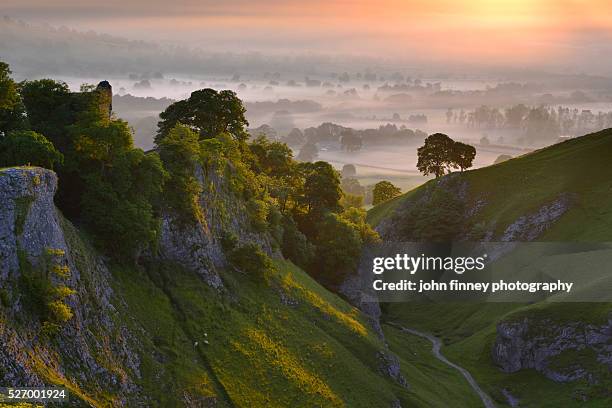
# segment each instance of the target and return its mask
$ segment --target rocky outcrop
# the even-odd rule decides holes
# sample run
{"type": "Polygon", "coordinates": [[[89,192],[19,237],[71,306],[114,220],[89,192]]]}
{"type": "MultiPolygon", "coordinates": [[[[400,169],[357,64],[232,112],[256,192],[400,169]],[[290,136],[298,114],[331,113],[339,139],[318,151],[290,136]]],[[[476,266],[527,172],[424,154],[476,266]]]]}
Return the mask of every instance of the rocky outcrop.
{"type": "Polygon", "coordinates": [[[569,209],[571,200],[569,194],[561,194],[558,198],[549,203],[544,205],[535,212],[518,218],[517,220],[508,226],[498,241],[506,242],[523,241],[533,241],[545,231],[569,209]]]}
{"type": "Polygon", "coordinates": [[[580,322],[570,322],[561,324],[549,319],[542,319],[538,320],[526,317],[518,321],[502,321],[497,326],[497,335],[492,352],[492,360],[504,371],[510,373],[529,368],[535,369],[554,381],[563,382],[585,379],[591,382],[597,382],[597,374],[589,370],[594,366],[599,365],[612,371],[612,313],[606,324],[597,325],[580,322]],[[587,360],[571,358],[567,362],[562,359],[564,353],[578,353],[587,360]]]}
{"type": "Polygon", "coordinates": [[[127,394],[134,392],[137,388],[132,379],[139,376],[139,357],[129,349],[125,330],[114,322],[112,317],[116,312],[111,302],[112,290],[109,284],[109,273],[101,260],[94,256],[89,257],[80,250],[84,246],[73,228],[54,207],[53,200],[57,185],[57,176],[51,171],[38,168],[13,168],[0,170],[0,274],[0,288],[2,292],[2,304],[0,308],[0,384],[16,386],[31,386],[47,384],[50,377],[61,378],[68,384],[89,384],[100,390],[120,390],[127,394]],[[54,250],[59,263],[71,272],[64,283],[76,292],[65,299],[74,315],[50,342],[42,332],[40,319],[25,307],[29,294],[23,288],[21,283],[26,273],[33,274],[44,266],[45,255],[50,250],[54,250]]]}
{"type": "Polygon", "coordinates": [[[161,235],[159,244],[160,256],[164,259],[172,261],[198,273],[208,285],[219,290],[223,287],[223,283],[216,269],[226,266],[226,259],[222,245],[223,238],[230,234],[242,241],[250,241],[257,242],[268,254],[272,252],[270,239],[266,234],[254,232],[243,200],[237,199],[232,192],[226,179],[214,168],[204,168],[198,165],[196,169],[196,177],[204,189],[200,195],[199,204],[204,216],[202,220],[188,225],[177,222],[174,214],[166,213],[162,215],[161,235]]]}
{"type": "Polygon", "coordinates": [[[408,382],[401,372],[401,368],[399,358],[395,354],[388,350],[384,351],[380,351],[376,354],[380,363],[379,369],[382,374],[392,379],[398,384],[403,387],[408,389],[410,387],[408,382]]]}

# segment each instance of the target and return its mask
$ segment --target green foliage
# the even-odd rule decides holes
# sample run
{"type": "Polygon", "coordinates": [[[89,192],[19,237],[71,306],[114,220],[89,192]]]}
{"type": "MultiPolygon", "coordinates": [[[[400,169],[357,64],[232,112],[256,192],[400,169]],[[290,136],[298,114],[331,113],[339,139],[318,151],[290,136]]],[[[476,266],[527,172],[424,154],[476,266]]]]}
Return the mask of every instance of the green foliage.
{"type": "Polygon", "coordinates": [[[142,150],[133,148],[131,132],[124,121],[111,121],[106,123],[100,122],[85,124],[79,123],[71,126],[74,144],[67,158],[66,169],[79,177],[78,189],[66,193],[77,195],[80,199],[78,210],[83,220],[90,228],[102,246],[120,257],[127,257],[156,239],[159,223],[154,214],[154,204],[158,202],[167,174],[157,153],[145,154],[142,150]]]}
{"type": "Polygon", "coordinates": [[[354,271],[357,265],[361,251],[363,242],[360,233],[353,223],[345,218],[337,214],[329,212],[325,214],[317,225],[316,232],[316,262],[312,269],[313,273],[319,279],[329,285],[335,285],[340,283],[350,272],[354,271]]]}
{"type": "Polygon", "coordinates": [[[454,167],[458,167],[462,171],[468,168],[472,167],[473,161],[476,155],[476,150],[473,146],[469,145],[459,142],[454,142],[451,153],[451,162],[454,167]]]}
{"type": "Polygon", "coordinates": [[[283,256],[304,269],[308,269],[314,257],[315,251],[315,247],[308,239],[298,228],[292,217],[284,217],[283,222],[282,250],[283,256]]]}
{"type": "MultiPolygon", "coordinates": [[[[200,146],[197,134],[184,125],[176,125],[159,144],[159,154],[169,174],[169,178],[164,187],[164,205],[178,216],[178,222],[188,223],[204,219],[199,204],[199,197],[202,191],[202,187],[195,176],[195,171],[200,155],[200,146]]],[[[215,149],[219,142],[215,140],[215,149]]]]}
{"type": "Polygon", "coordinates": [[[355,207],[351,207],[344,210],[340,215],[343,218],[353,224],[354,228],[358,231],[361,238],[363,244],[374,244],[380,242],[380,238],[378,234],[366,221],[366,211],[363,209],[355,207]]]}
{"type": "Polygon", "coordinates": [[[272,177],[283,177],[289,175],[293,170],[293,156],[292,151],[285,143],[279,142],[271,142],[265,136],[260,136],[252,142],[249,146],[254,155],[256,156],[259,170],[272,177]]]}
{"type": "Polygon", "coordinates": [[[20,84],[20,91],[26,110],[29,124],[32,130],[44,135],[62,152],[70,145],[67,132],[68,127],[75,122],[78,112],[73,100],[72,100],[70,91],[66,83],[47,79],[32,81],[27,81],[20,84]]]}
{"type": "Polygon", "coordinates": [[[419,205],[411,206],[409,210],[399,216],[402,224],[400,228],[403,238],[407,240],[420,241],[438,243],[450,242],[459,234],[467,228],[463,219],[464,209],[464,203],[451,192],[442,187],[434,187],[428,199],[420,202],[419,205]]]}
{"type": "Polygon", "coordinates": [[[384,202],[392,199],[401,194],[401,189],[397,187],[390,182],[386,181],[381,181],[376,183],[373,190],[373,205],[377,205],[384,202]]]}
{"type": "Polygon", "coordinates": [[[248,242],[233,249],[229,254],[228,259],[231,265],[238,270],[259,279],[267,279],[269,273],[275,269],[275,267],[271,259],[262,249],[258,244],[252,242],[248,242]]]}
{"type": "Polygon", "coordinates": [[[20,286],[24,302],[28,310],[38,317],[41,321],[41,334],[49,336],[56,335],[61,329],[73,316],[72,310],[66,303],[67,298],[75,294],[74,290],[63,284],[70,276],[69,268],[63,264],[64,253],[59,249],[47,248],[40,258],[39,268],[33,268],[24,251],[20,253],[20,286]]]}
{"type": "Polygon", "coordinates": [[[445,174],[449,165],[449,159],[452,148],[453,141],[447,136],[441,133],[437,133],[429,136],[425,139],[425,143],[422,147],[418,148],[418,157],[417,168],[425,175],[434,174],[437,178],[445,174]]]}
{"type": "Polygon", "coordinates": [[[76,123],[87,124],[108,121],[107,112],[101,109],[101,102],[102,94],[96,90],[88,92],[72,93],[66,83],[49,79],[41,79],[33,81],[25,81],[20,84],[20,91],[26,110],[29,124],[32,130],[42,134],[50,140],[59,151],[65,154],[72,144],[72,138],[75,134],[69,129],[76,123]]]}
{"type": "Polygon", "coordinates": [[[363,207],[364,203],[364,197],[361,195],[344,194],[340,201],[341,206],[345,209],[354,208],[359,208],[363,207]]]}
{"type": "Polygon", "coordinates": [[[208,88],[194,91],[188,99],[175,102],[159,115],[161,120],[158,124],[158,133],[155,139],[157,146],[163,140],[178,123],[183,124],[198,132],[200,139],[214,138],[221,133],[228,133],[238,140],[246,140],[247,136],[245,129],[248,125],[245,115],[245,109],[241,101],[234,92],[228,90],[218,91],[208,88]]]}
{"type": "Polygon", "coordinates": [[[340,178],[338,173],[328,162],[318,161],[314,163],[301,163],[299,166],[301,171],[304,176],[304,184],[303,188],[304,194],[301,200],[308,214],[313,214],[320,215],[328,211],[336,212],[340,210],[340,205],[339,203],[342,193],[340,186],[340,178]]]}
{"type": "Polygon", "coordinates": [[[255,231],[259,232],[263,232],[267,230],[268,226],[268,218],[269,210],[268,206],[266,202],[262,200],[252,198],[247,201],[246,206],[250,217],[251,224],[255,231]]]}
{"type": "Polygon", "coordinates": [[[53,169],[56,164],[62,164],[63,160],[63,155],[56,150],[52,143],[43,136],[35,132],[31,131],[22,130],[20,131],[9,131],[0,141],[0,167],[31,165],[53,169]]]}
{"type": "Polygon", "coordinates": [[[0,136],[4,135],[10,131],[15,130],[24,129],[25,125],[24,116],[24,107],[20,96],[18,92],[17,86],[10,76],[11,72],[7,64],[0,61],[0,136]]]}

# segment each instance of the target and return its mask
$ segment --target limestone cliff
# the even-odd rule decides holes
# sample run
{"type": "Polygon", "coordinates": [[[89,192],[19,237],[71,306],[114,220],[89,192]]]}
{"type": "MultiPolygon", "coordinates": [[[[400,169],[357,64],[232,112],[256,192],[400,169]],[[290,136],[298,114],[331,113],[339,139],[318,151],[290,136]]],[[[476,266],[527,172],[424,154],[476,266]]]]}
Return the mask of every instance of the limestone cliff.
{"type": "Polygon", "coordinates": [[[125,328],[115,322],[115,308],[111,302],[112,290],[109,284],[109,272],[100,258],[87,256],[88,251],[81,250],[84,245],[73,228],[56,209],[53,202],[58,180],[54,172],[38,168],[13,168],[0,171],[0,288],[2,295],[2,307],[0,311],[0,375],[3,385],[22,386],[26,384],[31,386],[62,382],[75,394],[87,400],[87,396],[105,389],[121,390],[125,393],[135,392],[135,385],[131,378],[138,377],[139,358],[127,345],[125,328]],[[55,251],[58,264],[69,269],[66,285],[75,292],[65,300],[75,314],[52,339],[43,334],[41,318],[28,305],[42,302],[23,285],[26,278],[44,280],[44,264],[47,251],[55,251]],[[90,384],[98,389],[83,389],[81,384],[90,384]]]}

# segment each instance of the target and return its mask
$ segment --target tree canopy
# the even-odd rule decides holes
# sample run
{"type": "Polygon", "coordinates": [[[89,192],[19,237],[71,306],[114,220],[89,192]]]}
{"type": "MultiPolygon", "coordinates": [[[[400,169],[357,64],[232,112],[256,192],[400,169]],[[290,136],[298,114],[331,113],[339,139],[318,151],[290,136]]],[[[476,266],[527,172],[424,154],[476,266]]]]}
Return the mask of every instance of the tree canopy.
{"type": "Polygon", "coordinates": [[[0,167],[28,165],[44,167],[49,169],[53,169],[55,165],[63,163],[63,155],[55,149],[52,143],[43,136],[33,131],[23,130],[19,131],[10,131],[4,137],[0,139],[0,167]]]}
{"type": "Polygon", "coordinates": [[[373,191],[373,200],[372,204],[377,205],[381,203],[389,200],[401,194],[401,189],[394,185],[388,181],[382,181],[375,184],[373,191]]]}
{"type": "Polygon", "coordinates": [[[12,130],[25,129],[25,114],[21,98],[19,94],[17,85],[10,76],[11,72],[8,65],[0,61],[0,136],[1,136],[12,130]]]}
{"type": "Polygon", "coordinates": [[[248,137],[246,130],[248,123],[245,116],[245,109],[242,102],[233,91],[228,90],[218,91],[209,88],[193,91],[188,99],[175,102],[159,115],[161,119],[158,124],[158,132],[154,140],[158,146],[163,139],[179,123],[187,126],[199,134],[200,139],[206,139],[213,138],[222,133],[228,133],[238,140],[244,140],[248,137]]]}
{"type": "Polygon", "coordinates": [[[441,177],[453,168],[458,168],[462,171],[471,167],[476,154],[476,151],[474,147],[460,142],[456,142],[446,135],[441,133],[436,133],[426,137],[424,145],[417,149],[418,158],[417,167],[424,175],[434,174],[436,178],[441,177]]]}

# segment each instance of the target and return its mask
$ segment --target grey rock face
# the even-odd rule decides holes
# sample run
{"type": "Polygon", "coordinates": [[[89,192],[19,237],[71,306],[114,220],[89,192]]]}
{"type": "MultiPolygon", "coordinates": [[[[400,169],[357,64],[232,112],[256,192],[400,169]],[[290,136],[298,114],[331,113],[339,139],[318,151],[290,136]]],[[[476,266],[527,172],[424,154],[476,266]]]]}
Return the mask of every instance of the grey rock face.
{"type": "Polygon", "coordinates": [[[607,365],[612,371],[612,348],[610,344],[612,340],[612,315],[606,324],[599,326],[582,322],[572,322],[560,324],[549,319],[539,320],[525,318],[520,321],[511,322],[501,321],[497,327],[497,337],[492,352],[492,360],[504,371],[510,373],[529,368],[535,369],[554,381],[565,382],[585,378],[590,381],[596,381],[592,374],[578,363],[561,367],[554,364],[554,358],[566,351],[590,351],[602,365],[607,365]]]}
{"type": "Polygon", "coordinates": [[[199,273],[207,284],[214,288],[219,289],[223,288],[223,283],[216,269],[226,266],[226,259],[221,243],[222,238],[229,233],[233,234],[242,241],[250,241],[258,243],[268,254],[272,252],[269,237],[265,234],[260,234],[253,232],[247,211],[242,200],[235,198],[224,176],[213,168],[206,169],[196,165],[196,177],[204,189],[199,198],[199,204],[203,214],[203,220],[190,225],[180,225],[172,214],[163,214],[159,249],[162,258],[176,262],[191,270],[199,273]]]}
{"type": "Polygon", "coordinates": [[[400,385],[405,388],[409,388],[409,384],[403,375],[400,370],[400,365],[399,358],[394,354],[389,351],[378,351],[378,357],[380,364],[380,370],[383,374],[392,379],[400,385]]]}
{"type": "Polygon", "coordinates": [[[0,366],[4,371],[4,377],[0,382],[6,385],[32,386],[43,385],[45,381],[40,372],[40,365],[46,366],[60,376],[68,376],[68,372],[79,373],[80,381],[98,385],[102,388],[119,388],[128,393],[137,389],[129,376],[121,376],[115,371],[110,371],[107,367],[120,367],[137,377],[139,364],[137,355],[129,349],[123,329],[115,325],[110,317],[116,312],[110,302],[112,291],[109,282],[109,272],[100,259],[90,259],[87,265],[77,260],[79,250],[70,244],[83,245],[73,227],[64,219],[54,206],[53,199],[57,185],[57,176],[51,171],[39,168],[11,168],[0,171],[0,271],[0,288],[10,295],[2,310],[5,319],[0,319],[0,366]],[[61,265],[69,267],[70,275],[65,284],[77,292],[66,299],[74,315],[63,327],[53,343],[45,340],[40,333],[40,322],[38,318],[28,318],[23,306],[24,294],[20,291],[18,283],[23,272],[21,264],[27,264],[34,270],[39,269],[48,249],[58,250],[61,265]],[[100,355],[107,355],[109,360],[101,361],[100,355]],[[34,354],[39,362],[31,359],[34,354]]]}
{"type": "Polygon", "coordinates": [[[499,240],[503,242],[520,241],[531,241],[537,238],[567,211],[570,206],[570,196],[564,193],[552,202],[543,206],[535,213],[519,217],[515,222],[508,226],[499,240]]]}

